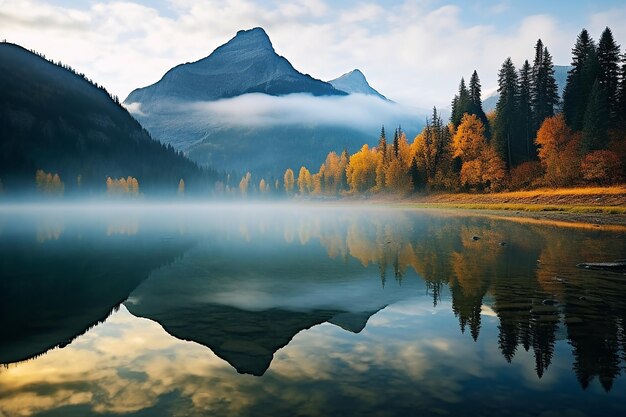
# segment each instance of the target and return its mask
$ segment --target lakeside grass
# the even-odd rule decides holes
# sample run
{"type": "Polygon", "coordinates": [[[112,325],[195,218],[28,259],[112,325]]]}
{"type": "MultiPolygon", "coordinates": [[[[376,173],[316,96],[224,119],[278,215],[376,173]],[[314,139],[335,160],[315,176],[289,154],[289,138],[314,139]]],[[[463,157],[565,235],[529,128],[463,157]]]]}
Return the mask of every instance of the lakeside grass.
{"type": "Polygon", "coordinates": [[[521,204],[517,203],[455,203],[457,202],[445,203],[434,202],[432,203],[400,203],[400,206],[408,208],[439,208],[477,210],[497,210],[527,212],[561,212],[581,214],[587,213],[610,214],[626,214],[626,206],[577,205],[561,205],[543,204],[525,203],[521,204]]]}

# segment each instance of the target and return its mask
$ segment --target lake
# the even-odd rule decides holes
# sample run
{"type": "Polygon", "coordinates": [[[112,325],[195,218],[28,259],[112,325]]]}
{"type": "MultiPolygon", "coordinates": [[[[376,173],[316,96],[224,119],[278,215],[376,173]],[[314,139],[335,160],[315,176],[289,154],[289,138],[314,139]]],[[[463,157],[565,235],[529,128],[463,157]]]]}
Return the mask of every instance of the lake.
{"type": "Polygon", "coordinates": [[[457,415],[472,416],[626,416],[626,275],[578,268],[579,262],[600,262],[626,258],[626,229],[618,227],[569,227],[525,218],[507,219],[476,213],[358,206],[270,205],[85,205],[0,206],[0,365],[0,416],[364,416],[457,415]]]}

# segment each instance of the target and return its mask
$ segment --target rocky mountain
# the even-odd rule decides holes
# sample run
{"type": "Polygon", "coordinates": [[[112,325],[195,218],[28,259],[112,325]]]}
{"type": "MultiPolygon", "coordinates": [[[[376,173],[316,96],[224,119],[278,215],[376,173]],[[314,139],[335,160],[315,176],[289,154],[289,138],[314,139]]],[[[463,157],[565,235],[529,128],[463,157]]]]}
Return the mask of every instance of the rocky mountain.
{"type": "Polygon", "coordinates": [[[133,90],[125,101],[126,104],[141,103],[143,109],[157,106],[167,100],[198,101],[207,101],[233,97],[249,93],[261,93],[277,96],[296,93],[308,93],[315,96],[338,95],[347,94],[327,83],[296,71],[288,60],[276,53],[268,36],[263,29],[259,27],[240,31],[229,42],[219,47],[207,57],[195,62],[178,65],[167,72],[160,81],[150,86],[133,90]]]}
{"type": "Polygon", "coordinates": [[[102,88],[69,69],[53,63],[17,45],[2,42],[0,49],[0,135],[0,179],[6,192],[20,192],[35,188],[35,172],[40,169],[53,173],[58,173],[65,185],[66,193],[77,189],[103,191],[106,187],[107,176],[116,178],[131,176],[138,178],[141,192],[156,188],[169,188],[175,194],[179,178],[185,178],[191,184],[204,174],[198,166],[172,149],[154,140],[131,115],[102,88]]]}
{"type": "Polygon", "coordinates": [[[401,125],[409,135],[416,133],[424,118],[409,109],[390,101],[370,87],[362,73],[356,70],[328,83],[299,72],[283,57],[276,53],[268,36],[262,28],[240,31],[227,43],[219,47],[207,57],[196,62],[179,65],[169,70],[156,84],[133,91],[123,103],[155,138],[183,152],[197,163],[225,170],[250,171],[265,177],[281,177],[287,167],[297,170],[303,165],[317,171],[329,151],[357,151],[364,143],[375,144],[381,124],[391,128],[401,125]]]}
{"type": "Polygon", "coordinates": [[[337,78],[328,82],[337,89],[350,94],[360,94],[376,96],[387,101],[386,97],[370,86],[364,74],[358,69],[355,69],[337,78]]]}

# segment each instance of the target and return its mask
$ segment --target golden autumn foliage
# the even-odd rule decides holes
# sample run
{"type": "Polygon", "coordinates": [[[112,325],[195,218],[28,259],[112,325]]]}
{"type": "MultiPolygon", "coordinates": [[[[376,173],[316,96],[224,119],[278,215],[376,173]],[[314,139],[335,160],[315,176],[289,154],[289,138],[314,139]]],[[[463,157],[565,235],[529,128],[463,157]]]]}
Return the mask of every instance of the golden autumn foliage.
{"type": "Polygon", "coordinates": [[[597,150],[586,155],[581,162],[581,168],[584,179],[593,183],[606,184],[617,183],[623,180],[621,173],[621,162],[618,154],[609,150],[597,150]]]}
{"type": "Polygon", "coordinates": [[[248,192],[250,186],[251,176],[250,172],[247,172],[242,178],[239,184],[239,186],[240,192],[242,196],[247,196],[248,192]]]}
{"type": "Polygon", "coordinates": [[[393,159],[387,166],[385,170],[385,186],[387,190],[402,194],[410,192],[412,188],[411,180],[407,173],[407,167],[402,163],[400,159],[393,159]]]}
{"type": "Polygon", "coordinates": [[[265,180],[265,179],[262,178],[259,183],[259,192],[260,190],[261,194],[265,194],[269,193],[270,189],[269,183],[268,185],[265,180]]]}
{"type": "Polygon", "coordinates": [[[178,195],[183,196],[185,192],[185,183],[183,179],[181,178],[178,185],[178,189],[177,191],[178,195]]]}
{"type": "Polygon", "coordinates": [[[559,186],[573,183],[579,175],[579,140],[578,135],[574,134],[566,124],[564,117],[561,113],[555,116],[547,118],[542,124],[537,134],[536,143],[539,148],[538,153],[540,161],[545,171],[545,181],[548,185],[559,186]]]}
{"type": "Polygon", "coordinates": [[[61,180],[58,174],[48,173],[42,170],[37,170],[35,177],[36,186],[38,191],[45,194],[50,195],[60,196],[64,194],[65,188],[64,184],[61,180]]]}
{"type": "Polygon", "coordinates": [[[541,179],[543,175],[543,167],[539,161],[527,161],[511,169],[509,185],[511,189],[518,190],[532,187],[540,184],[541,179]]]}
{"type": "Polygon", "coordinates": [[[376,184],[376,169],[380,159],[382,159],[382,155],[373,150],[372,151],[366,143],[358,152],[351,156],[346,172],[348,184],[352,192],[366,192],[372,189],[376,184]]]}
{"type": "Polygon", "coordinates": [[[466,113],[463,117],[461,123],[456,130],[452,141],[453,157],[459,157],[463,162],[474,160],[479,158],[487,145],[485,134],[485,128],[483,124],[476,115],[470,115],[466,113]]]}
{"type": "Polygon", "coordinates": [[[334,152],[330,152],[327,156],[325,161],[320,168],[319,172],[320,176],[319,180],[320,182],[320,192],[325,194],[334,195],[338,194],[342,186],[346,168],[348,163],[346,156],[342,154],[341,157],[334,152]]]}
{"type": "Polygon", "coordinates": [[[291,195],[293,192],[295,180],[294,179],[294,174],[293,170],[289,168],[285,171],[284,178],[284,188],[287,195],[291,195]]]}
{"type": "Polygon", "coordinates": [[[139,195],[139,184],[137,179],[131,176],[126,177],[128,178],[112,179],[111,177],[107,177],[106,183],[107,185],[107,194],[110,196],[132,196],[134,197],[139,195]]]}
{"type": "Polygon", "coordinates": [[[297,181],[298,188],[300,195],[310,194],[313,190],[314,186],[313,185],[313,180],[310,171],[306,167],[302,166],[300,169],[297,181]]]}

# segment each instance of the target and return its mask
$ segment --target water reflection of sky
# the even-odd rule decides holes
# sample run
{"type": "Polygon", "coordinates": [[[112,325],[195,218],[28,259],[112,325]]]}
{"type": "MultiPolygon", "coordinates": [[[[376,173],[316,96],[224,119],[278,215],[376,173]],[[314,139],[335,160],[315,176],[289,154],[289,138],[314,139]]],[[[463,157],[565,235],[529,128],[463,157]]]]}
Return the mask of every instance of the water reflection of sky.
{"type": "MultiPolygon", "coordinates": [[[[7,416],[50,415],[55,408],[63,415],[83,415],[93,413],[104,415],[146,412],[150,415],[258,415],[292,415],[295,409],[299,415],[403,415],[417,409],[428,414],[501,415],[503,409],[514,412],[510,415],[564,415],[564,405],[578,411],[570,415],[591,415],[611,398],[620,396],[625,387],[618,381],[609,396],[597,386],[591,386],[584,396],[571,371],[570,348],[565,341],[557,342],[555,360],[541,380],[536,379],[533,355],[523,351],[509,365],[497,351],[497,318],[486,316],[478,343],[461,332],[447,302],[433,309],[430,299],[423,297],[400,302],[375,314],[361,334],[352,334],[330,324],[324,324],[299,333],[288,346],[278,352],[269,371],[262,377],[241,375],[203,346],[171,337],[154,322],[133,316],[123,307],[109,319],[63,349],[56,349],[37,359],[9,367],[0,373],[0,408],[7,416]]],[[[605,415],[619,415],[620,405],[612,403],[613,412],[605,415]]]]}
{"type": "MultiPolygon", "coordinates": [[[[0,244],[31,262],[50,262],[22,275],[33,289],[6,293],[21,295],[27,300],[46,277],[46,267],[59,269],[74,295],[95,303],[106,293],[102,278],[116,275],[115,290],[100,310],[105,312],[130,295],[130,299],[106,320],[62,348],[0,370],[0,416],[57,415],[272,415],[415,415],[532,415],[550,416],[623,415],[626,384],[614,366],[623,367],[623,283],[614,276],[582,272],[574,267],[581,257],[618,256],[624,248],[624,235],[593,230],[568,231],[543,225],[513,225],[499,220],[397,211],[315,211],[208,213],[194,210],[190,215],[175,213],[165,221],[162,213],[106,213],[92,222],[88,215],[70,217],[54,212],[30,222],[28,238],[3,215],[0,244]],[[237,373],[237,360],[224,361],[203,344],[176,339],[172,334],[199,341],[214,321],[196,327],[190,318],[201,320],[207,306],[227,318],[218,331],[235,353],[254,356],[256,350],[269,347],[228,331],[264,322],[266,311],[281,311],[274,319],[288,321],[283,337],[294,338],[276,352],[268,369],[261,377],[237,373]],[[75,276],[50,261],[67,264],[95,251],[100,256],[85,262],[93,267],[75,276]],[[340,318],[353,313],[371,315],[364,330],[343,330],[340,318]],[[608,375],[604,389],[596,376],[608,375]],[[168,331],[155,322],[132,314],[158,319],[168,331]],[[132,284],[119,285],[132,275],[132,284]],[[583,390],[585,377],[592,382],[583,390]]],[[[56,320],[63,321],[63,314],[91,313],[59,288],[56,320]]],[[[4,304],[2,323],[9,323],[22,303],[4,304]]],[[[90,327],[79,320],[67,329],[90,327]]],[[[279,324],[265,323],[271,334],[279,324]]],[[[54,328],[50,335],[65,334],[54,328]]]]}

